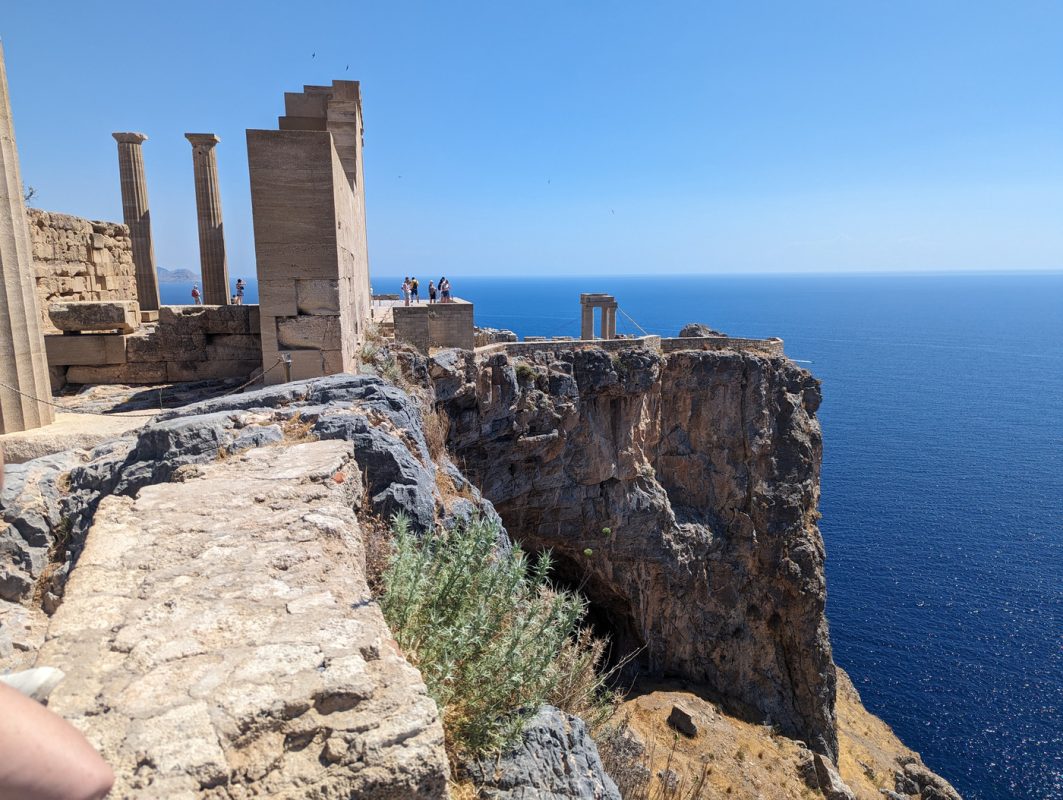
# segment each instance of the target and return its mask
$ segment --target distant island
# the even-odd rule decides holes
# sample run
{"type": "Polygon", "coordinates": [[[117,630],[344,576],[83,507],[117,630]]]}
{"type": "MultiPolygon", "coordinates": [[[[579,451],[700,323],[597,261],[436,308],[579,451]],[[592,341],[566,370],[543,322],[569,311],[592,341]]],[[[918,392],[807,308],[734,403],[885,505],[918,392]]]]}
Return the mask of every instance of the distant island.
{"type": "Polygon", "coordinates": [[[201,280],[200,275],[187,269],[183,269],[169,270],[158,266],[157,270],[159,283],[182,283],[197,282],[201,280]]]}

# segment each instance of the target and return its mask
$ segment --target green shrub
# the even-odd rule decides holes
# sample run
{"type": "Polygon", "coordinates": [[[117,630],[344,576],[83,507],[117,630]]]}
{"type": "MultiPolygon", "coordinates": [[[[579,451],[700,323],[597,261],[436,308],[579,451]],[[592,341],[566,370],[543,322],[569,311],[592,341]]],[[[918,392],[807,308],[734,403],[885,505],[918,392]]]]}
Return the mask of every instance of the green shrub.
{"type": "Polygon", "coordinates": [[[506,551],[498,548],[499,525],[479,518],[420,540],[409,531],[407,519],[398,516],[394,522],[394,554],[384,577],[385,588],[381,603],[386,619],[408,658],[419,668],[430,693],[441,709],[449,751],[477,756],[495,752],[518,737],[526,717],[558,691],[584,705],[601,686],[573,674],[587,669],[587,659],[601,658],[601,646],[587,657],[573,658],[574,648],[584,654],[591,639],[579,633],[579,622],[585,611],[585,600],[573,593],[553,589],[548,582],[550,555],[542,555],[532,565],[517,545],[506,551]]]}
{"type": "Polygon", "coordinates": [[[537,380],[538,373],[534,368],[527,364],[523,363],[518,363],[515,368],[515,372],[518,382],[522,384],[533,383],[537,380]]]}

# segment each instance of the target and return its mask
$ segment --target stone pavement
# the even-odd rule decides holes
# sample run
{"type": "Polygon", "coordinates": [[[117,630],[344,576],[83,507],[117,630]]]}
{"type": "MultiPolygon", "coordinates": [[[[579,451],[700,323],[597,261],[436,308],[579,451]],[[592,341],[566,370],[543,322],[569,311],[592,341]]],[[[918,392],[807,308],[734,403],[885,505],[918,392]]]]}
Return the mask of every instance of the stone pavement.
{"type": "Polygon", "coordinates": [[[135,497],[110,496],[103,499],[36,663],[64,669],[68,677],[53,693],[49,707],[77,725],[110,763],[119,779],[112,796],[186,798],[302,797],[431,798],[446,796],[447,765],[438,713],[419,676],[398,651],[367,588],[360,529],[352,507],[361,502],[361,482],[349,442],[334,440],[254,449],[207,463],[181,466],[172,482],[143,487],[135,497]]]}

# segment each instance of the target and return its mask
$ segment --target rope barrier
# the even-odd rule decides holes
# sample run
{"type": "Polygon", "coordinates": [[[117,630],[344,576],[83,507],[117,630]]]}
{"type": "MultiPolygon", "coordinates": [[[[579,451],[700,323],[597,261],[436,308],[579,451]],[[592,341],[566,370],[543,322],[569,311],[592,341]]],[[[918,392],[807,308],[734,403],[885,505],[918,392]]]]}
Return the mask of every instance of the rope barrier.
{"type": "MultiPolygon", "coordinates": [[[[71,408],[27,393],[0,381],[0,386],[14,392],[19,395],[27,398],[53,407],[66,413],[101,416],[114,416],[118,414],[124,417],[142,417],[149,418],[156,417],[165,411],[181,407],[162,408],[156,412],[145,413],[131,412],[105,412],[71,408]]],[[[208,399],[217,399],[229,396],[241,391],[254,383],[261,380],[274,369],[283,363],[283,359],[278,358],[277,362],[257,376],[227,392],[220,394],[208,399]]]]}
{"type": "Polygon", "coordinates": [[[650,334],[644,329],[629,315],[628,315],[624,309],[617,306],[617,308],[623,316],[627,318],[639,331],[641,331],[644,336],[649,336],[650,334]]]}

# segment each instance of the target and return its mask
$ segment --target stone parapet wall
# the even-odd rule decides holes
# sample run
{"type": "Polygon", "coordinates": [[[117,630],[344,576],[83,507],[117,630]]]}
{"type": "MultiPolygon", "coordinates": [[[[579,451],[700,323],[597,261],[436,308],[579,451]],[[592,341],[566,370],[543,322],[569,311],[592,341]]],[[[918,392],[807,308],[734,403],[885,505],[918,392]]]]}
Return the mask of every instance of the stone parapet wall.
{"type": "Polygon", "coordinates": [[[451,303],[421,304],[406,306],[394,306],[392,311],[395,339],[407,342],[426,354],[433,348],[458,348],[468,350],[475,348],[475,339],[473,319],[473,304],[455,298],[451,303]]]}
{"type": "Polygon", "coordinates": [[[767,339],[754,339],[722,336],[714,337],[685,337],[663,338],[660,341],[661,350],[665,353],[692,350],[732,350],[746,352],[752,352],[773,357],[780,357],[784,355],[784,343],[782,339],[775,337],[767,339]]]}
{"type": "Polygon", "coordinates": [[[530,341],[511,343],[498,343],[475,349],[477,357],[501,353],[517,356],[532,356],[539,353],[555,355],[567,351],[597,349],[613,352],[630,349],[644,349],[659,350],[661,341],[660,336],[648,336],[633,339],[589,340],[561,339],[549,341],[530,341]]]}
{"type": "Polygon", "coordinates": [[[127,226],[118,223],[90,220],[70,215],[36,209],[27,209],[36,282],[42,325],[46,332],[56,330],[48,316],[48,305],[55,302],[114,300],[137,300],[137,294],[131,241],[127,226]]]}
{"type": "Polygon", "coordinates": [[[89,333],[46,335],[45,340],[50,368],[66,372],[55,383],[97,384],[106,383],[131,384],[150,384],[249,376],[262,363],[259,309],[253,305],[225,306],[162,306],[157,323],[143,326],[130,335],[89,333]]]}

